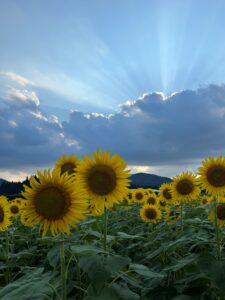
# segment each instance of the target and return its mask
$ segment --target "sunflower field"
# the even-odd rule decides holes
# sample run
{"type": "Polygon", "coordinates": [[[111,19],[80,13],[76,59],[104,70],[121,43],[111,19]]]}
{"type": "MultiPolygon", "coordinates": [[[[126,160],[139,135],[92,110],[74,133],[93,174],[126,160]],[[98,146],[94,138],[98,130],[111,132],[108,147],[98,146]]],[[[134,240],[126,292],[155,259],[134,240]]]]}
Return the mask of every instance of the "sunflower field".
{"type": "Polygon", "coordinates": [[[84,156],[81,161],[75,155],[63,156],[56,162],[53,170],[38,171],[36,176],[31,177],[29,185],[25,185],[21,197],[9,201],[5,196],[0,196],[0,300],[135,300],[158,300],[225,299],[225,228],[225,157],[211,157],[203,161],[196,174],[185,172],[176,176],[170,184],[164,183],[157,192],[149,188],[130,189],[130,173],[124,160],[118,154],[110,155],[109,151],[97,151],[91,156],[84,156]]]}

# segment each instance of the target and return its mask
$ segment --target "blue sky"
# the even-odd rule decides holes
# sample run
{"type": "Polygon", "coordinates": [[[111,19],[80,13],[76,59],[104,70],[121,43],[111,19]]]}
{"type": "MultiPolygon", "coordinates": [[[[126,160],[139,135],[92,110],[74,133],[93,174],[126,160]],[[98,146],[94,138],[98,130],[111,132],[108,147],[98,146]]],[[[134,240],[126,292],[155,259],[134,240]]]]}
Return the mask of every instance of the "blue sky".
{"type": "Polygon", "coordinates": [[[143,1],[125,0],[61,1],[57,0],[37,1],[0,0],[0,124],[0,134],[5,144],[0,154],[4,161],[0,163],[0,176],[15,179],[33,173],[36,169],[51,166],[54,160],[63,153],[73,153],[81,155],[98,147],[108,148],[122,154],[134,171],[145,171],[172,176],[176,173],[188,168],[195,170],[200,160],[209,154],[224,155],[225,145],[221,144],[223,137],[223,119],[225,71],[225,42],[224,38],[225,18],[225,2],[205,0],[154,0],[143,1]],[[171,126],[171,119],[162,120],[162,111],[167,111],[169,117],[185,116],[187,102],[200,109],[195,115],[197,122],[191,113],[186,123],[178,118],[177,125],[191,129],[186,131],[188,143],[182,151],[182,135],[174,122],[171,126]],[[197,132],[206,125],[204,117],[210,121],[209,132],[221,141],[215,141],[214,148],[207,143],[209,137],[202,131],[193,139],[192,131],[197,132]],[[156,130],[166,139],[165,133],[174,135],[173,146],[167,139],[164,147],[169,147],[165,153],[161,151],[163,143],[157,135],[156,130]],[[119,124],[129,131],[130,144],[121,141],[119,124]],[[165,104],[166,100],[175,102],[172,112],[165,104]],[[56,142],[58,151],[52,151],[52,156],[45,157],[50,149],[54,149],[56,142]],[[217,112],[221,120],[220,129],[215,129],[218,122],[217,112]],[[162,102],[159,106],[154,104],[155,98],[162,102]],[[144,109],[139,107],[140,102],[146,104],[144,109]],[[152,150],[145,153],[144,146],[152,150]],[[154,129],[143,130],[147,125],[154,129]],[[137,149],[137,141],[143,146],[137,149]],[[110,131],[111,139],[106,139],[110,131]],[[201,110],[207,114],[202,117],[201,110]],[[184,155],[177,154],[184,150],[184,155]],[[153,94],[158,91],[164,94],[153,94]],[[166,130],[171,127],[172,133],[166,130]],[[35,153],[28,157],[27,153],[35,153]],[[28,119],[31,125],[26,124],[28,119]]]}

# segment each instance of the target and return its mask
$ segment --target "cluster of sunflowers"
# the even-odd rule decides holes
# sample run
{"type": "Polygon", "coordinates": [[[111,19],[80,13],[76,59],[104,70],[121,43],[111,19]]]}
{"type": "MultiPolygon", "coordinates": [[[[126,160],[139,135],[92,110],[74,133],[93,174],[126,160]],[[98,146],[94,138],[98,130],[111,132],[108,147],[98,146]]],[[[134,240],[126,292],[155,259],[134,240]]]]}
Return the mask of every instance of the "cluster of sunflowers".
{"type": "Polygon", "coordinates": [[[20,219],[23,225],[30,227],[40,224],[39,230],[44,237],[49,230],[53,236],[60,232],[70,234],[70,225],[72,227],[92,213],[106,210],[111,207],[126,195],[128,191],[130,171],[126,169],[127,165],[122,158],[115,154],[111,156],[109,151],[101,151],[99,150],[93,153],[93,157],[84,156],[83,160],[79,160],[76,156],[72,155],[68,156],[64,155],[57,161],[53,170],[37,171],[37,176],[30,177],[30,186],[25,185],[22,194],[22,198],[16,199],[12,202],[8,202],[6,198],[2,196],[0,198],[0,230],[5,231],[12,221],[12,207],[16,206],[20,215],[20,219]]]}
{"type": "Polygon", "coordinates": [[[98,216],[103,215],[107,209],[115,210],[116,204],[123,202],[125,209],[130,209],[132,202],[142,204],[140,215],[144,222],[149,222],[156,223],[160,220],[167,220],[170,224],[183,217],[183,206],[188,203],[197,199],[204,205],[209,205],[210,209],[209,218],[218,225],[224,225],[225,219],[225,201],[224,197],[225,189],[225,158],[221,157],[215,158],[211,157],[203,162],[196,175],[186,172],[173,178],[173,182],[163,184],[160,188],[158,194],[151,189],[138,188],[133,190],[129,189],[129,178],[130,174],[126,163],[122,158],[115,154],[111,156],[109,151],[103,151],[97,150],[92,157],[88,155],[81,160],[73,155],[68,156],[64,155],[57,161],[53,170],[38,171],[36,176],[31,177],[30,182],[30,186],[24,186],[24,191],[21,198],[17,198],[10,202],[3,196],[0,197],[0,230],[3,231],[12,223],[12,217],[19,214],[22,224],[29,227],[39,224],[39,230],[44,237],[49,230],[53,236],[61,232],[70,234],[70,226],[75,226],[78,222],[91,215],[98,216]]]}
{"type": "Polygon", "coordinates": [[[216,159],[211,157],[207,160],[203,161],[202,165],[199,169],[196,175],[190,172],[186,172],[174,177],[171,183],[162,184],[157,195],[150,189],[136,189],[131,192],[129,199],[142,204],[143,205],[140,211],[141,218],[146,222],[156,223],[160,220],[166,220],[170,223],[173,223],[177,220],[183,218],[183,207],[186,205],[206,205],[209,210],[209,218],[212,222],[216,222],[216,226],[225,226],[225,200],[224,196],[225,190],[225,158],[219,157],[216,159]]]}

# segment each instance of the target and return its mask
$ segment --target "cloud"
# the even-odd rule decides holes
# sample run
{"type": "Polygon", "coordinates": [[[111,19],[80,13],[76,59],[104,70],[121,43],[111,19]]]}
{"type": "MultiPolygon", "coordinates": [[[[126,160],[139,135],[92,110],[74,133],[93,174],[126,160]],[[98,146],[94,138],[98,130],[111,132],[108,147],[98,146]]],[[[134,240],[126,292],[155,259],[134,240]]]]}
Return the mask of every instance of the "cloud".
{"type": "Polygon", "coordinates": [[[6,77],[7,78],[13,81],[14,81],[20,85],[25,86],[30,85],[34,85],[34,82],[24,77],[13,72],[0,72],[0,76],[6,77]]]}
{"type": "Polygon", "coordinates": [[[37,107],[41,104],[40,103],[39,99],[35,91],[22,90],[14,89],[16,88],[11,88],[11,89],[8,93],[6,100],[7,101],[9,105],[17,107],[19,106],[20,107],[37,107]]]}
{"type": "Polygon", "coordinates": [[[71,111],[69,121],[62,121],[56,116],[43,113],[42,104],[34,91],[14,90],[11,94],[11,102],[4,100],[4,104],[0,110],[0,138],[1,142],[0,153],[1,158],[0,170],[15,170],[26,173],[28,169],[51,166],[60,155],[73,153],[79,156],[83,154],[90,153],[98,148],[109,149],[113,153],[118,153],[126,160],[133,171],[145,171],[162,175],[174,175],[178,172],[189,169],[194,171],[202,159],[212,155],[225,155],[225,85],[211,85],[197,90],[187,90],[174,93],[168,96],[158,93],[147,93],[138,99],[128,101],[120,105],[117,111],[109,115],[94,113],[85,113],[75,110],[71,111]]]}
{"type": "Polygon", "coordinates": [[[161,93],[149,93],[134,101],[129,101],[121,105],[118,112],[110,116],[94,116],[90,114],[88,117],[80,112],[75,111],[71,113],[69,122],[63,122],[64,133],[72,137],[76,137],[83,149],[89,152],[99,147],[117,152],[127,159],[130,164],[135,165],[152,165],[152,166],[193,163],[213,154],[225,154],[225,86],[210,85],[210,86],[193,91],[187,90],[175,93],[167,97],[161,93]]]}
{"type": "Polygon", "coordinates": [[[41,112],[39,105],[35,99],[35,93],[25,94],[24,98],[19,96],[12,98],[14,101],[3,100],[4,104],[0,110],[0,138],[1,142],[0,153],[1,158],[0,165],[0,171],[6,173],[15,169],[16,173],[20,172],[20,174],[26,173],[30,170],[36,171],[37,168],[48,167],[61,155],[70,151],[75,153],[80,144],[73,139],[69,139],[64,136],[61,123],[57,116],[51,115],[46,115],[41,112]],[[18,106],[18,100],[21,105],[18,106]]]}

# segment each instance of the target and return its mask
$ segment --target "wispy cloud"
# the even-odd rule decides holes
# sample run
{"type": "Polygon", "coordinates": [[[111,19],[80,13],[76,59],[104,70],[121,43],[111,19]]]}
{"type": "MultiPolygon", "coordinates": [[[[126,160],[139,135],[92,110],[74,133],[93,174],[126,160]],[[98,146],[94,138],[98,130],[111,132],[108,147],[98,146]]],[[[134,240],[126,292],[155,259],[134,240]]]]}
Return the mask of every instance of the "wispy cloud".
{"type": "Polygon", "coordinates": [[[22,86],[35,85],[34,82],[29,79],[22,76],[13,72],[0,72],[0,76],[2,76],[7,78],[17,83],[22,86]]]}

